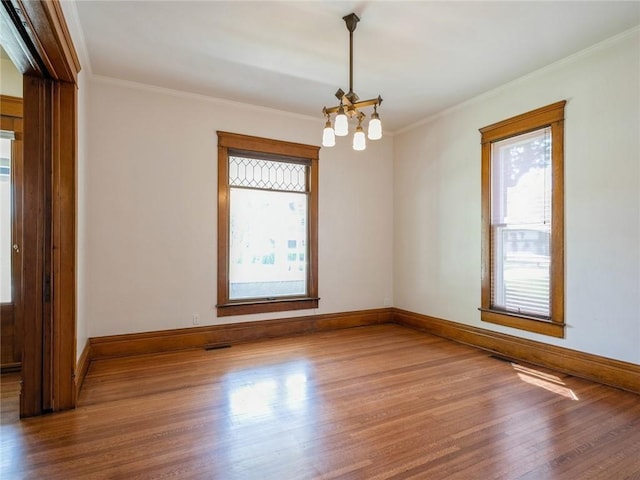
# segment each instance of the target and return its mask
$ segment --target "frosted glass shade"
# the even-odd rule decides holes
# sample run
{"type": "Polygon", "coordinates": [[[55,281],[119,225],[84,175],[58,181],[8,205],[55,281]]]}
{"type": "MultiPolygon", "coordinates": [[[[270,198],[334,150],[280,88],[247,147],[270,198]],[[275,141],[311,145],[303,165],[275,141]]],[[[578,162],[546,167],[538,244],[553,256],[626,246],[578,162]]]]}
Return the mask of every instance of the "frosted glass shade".
{"type": "Polygon", "coordinates": [[[380,120],[375,113],[373,117],[369,122],[368,129],[368,138],[371,140],[379,140],[382,136],[382,128],[380,120]]]}
{"type": "Polygon", "coordinates": [[[322,144],[322,145],[326,147],[333,147],[335,144],[335,134],[333,129],[330,125],[326,126],[325,127],[323,131],[322,144]]]}
{"type": "Polygon", "coordinates": [[[334,131],[336,136],[346,136],[348,133],[348,119],[346,113],[339,113],[335,119],[334,131]]]}
{"type": "Polygon", "coordinates": [[[359,151],[365,150],[366,146],[366,141],[364,132],[360,126],[354,135],[353,140],[353,149],[359,151]]]}

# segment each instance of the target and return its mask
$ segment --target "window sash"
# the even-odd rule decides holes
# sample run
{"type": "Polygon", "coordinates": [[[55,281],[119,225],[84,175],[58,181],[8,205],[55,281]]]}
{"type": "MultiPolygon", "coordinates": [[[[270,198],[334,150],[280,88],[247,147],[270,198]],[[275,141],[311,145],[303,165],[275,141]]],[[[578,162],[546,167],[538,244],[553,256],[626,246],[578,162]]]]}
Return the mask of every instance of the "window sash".
{"type": "Polygon", "coordinates": [[[491,262],[491,308],[550,319],[550,253],[551,215],[551,130],[550,126],[491,143],[491,262]]]}
{"type": "Polygon", "coordinates": [[[307,263],[308,227],[308,199],[306,193],[276,191],[231,187],[230,192],[230,203],[231,235],[229,249],[229,301],[242,301],[284,297],[309,297],[307,272],[309,267],[307,263]],[[293,252],[295,258],[290,258],[293,252]]]}

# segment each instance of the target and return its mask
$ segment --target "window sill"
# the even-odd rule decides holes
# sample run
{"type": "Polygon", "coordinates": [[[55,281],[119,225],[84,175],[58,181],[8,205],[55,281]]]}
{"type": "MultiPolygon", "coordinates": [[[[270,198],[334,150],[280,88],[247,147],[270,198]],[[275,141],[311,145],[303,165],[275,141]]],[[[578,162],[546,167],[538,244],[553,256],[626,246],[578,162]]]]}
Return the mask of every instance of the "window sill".
{"type": "Polygon", "coordinates": [[[318,308],[319,302],[319,298],[304,297],[306,298],[292,298],[272,300],[264,300],[244,302],[236,302],[221,304],[217,305],[217,316],[220,317],[250,314],[276,312],[297,310],[318,308]]]}
{"type": "Polygon", "coordinates": [[[487,322],[501,325],[559,338],[564,338],[565,334],[564,329],[566,324],[548,320],[538,319],[534,317],[524,316],[509,312],[496,310],[479,308],[481,315],[481,320],[487,322]]]}

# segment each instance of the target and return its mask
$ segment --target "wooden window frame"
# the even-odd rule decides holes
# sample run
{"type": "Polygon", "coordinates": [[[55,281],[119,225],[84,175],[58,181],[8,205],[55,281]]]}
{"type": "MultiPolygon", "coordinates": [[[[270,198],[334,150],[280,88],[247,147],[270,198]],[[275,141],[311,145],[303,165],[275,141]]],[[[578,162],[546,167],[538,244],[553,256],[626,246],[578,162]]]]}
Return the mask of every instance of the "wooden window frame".
{"type": "Polygon", "coordinates": [[[220,131],[218,131],[218,254],[217,317],[318,308],[319,303],[318,292],[318,169],[319,147],[220,131]],[[308,214],[308,268],[307,272],[308,294],[303,297],[290,297],[244,301],[234,301],[229,299],[229,197],[228,164],[229,150],[240,150],[254,153],[306,159],[310,160],[308,214]]]}
{"type": "Polygon", "coordinates": [[[493,323],[559,338],[565,337],[564,309],[564,108],[567,101],[561,101],[505,120],[480,129],[481,134],[482,180],[482,238],[481,305],[480,309],[482,321],[493,323]],[[491,237],[491,149],[492,143],[547,127],[551,127],[552,149],[552,206],[550,258],[550,319],[548,320],[493,308],[491,304],[491,270],[492,266],[491,237]]]}

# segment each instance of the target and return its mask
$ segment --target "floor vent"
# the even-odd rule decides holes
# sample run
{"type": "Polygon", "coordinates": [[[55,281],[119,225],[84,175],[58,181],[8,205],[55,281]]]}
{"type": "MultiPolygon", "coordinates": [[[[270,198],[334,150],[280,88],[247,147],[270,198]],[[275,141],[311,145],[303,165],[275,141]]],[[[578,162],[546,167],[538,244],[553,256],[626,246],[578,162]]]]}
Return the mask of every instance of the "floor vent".
{"type": "Polygon", "coordinates": [[[215,350],[229,348],[232,346],[229,344],[223,343],[221,344],[212,344],[206,345],[205,344],[204,349],[208,351],[211,350],[215,350]]]}
{"type": "Polygon", "coordinates": [[[490,358],[493,358],[497,360],[509,363],[515,363],[514,360],[506,358],[501,356],[495,355],[489,355],[490,358]]]}

